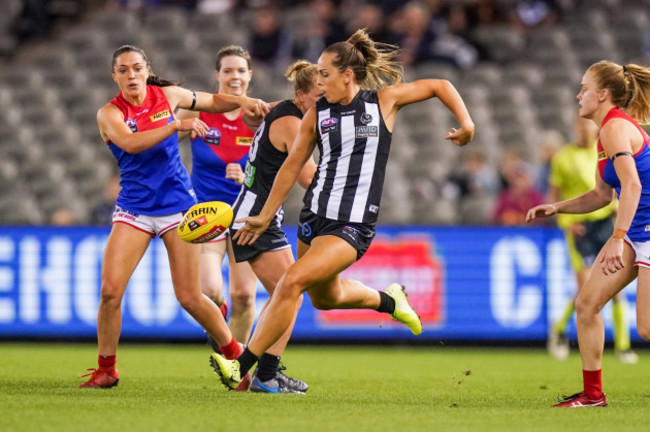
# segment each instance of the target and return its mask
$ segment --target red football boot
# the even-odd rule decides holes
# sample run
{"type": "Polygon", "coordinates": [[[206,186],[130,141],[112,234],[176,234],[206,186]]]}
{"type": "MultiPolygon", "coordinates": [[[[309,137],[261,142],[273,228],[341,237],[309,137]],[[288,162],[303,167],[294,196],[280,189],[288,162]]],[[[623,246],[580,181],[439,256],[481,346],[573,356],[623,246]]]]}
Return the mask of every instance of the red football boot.
{"type": "Polygon", "coordinates": [[[90,376],[89,380],[83,383],[78,386],[80,388],[107,388],[116,387],[119,382],[119,375],[117,370],[113,369],[109,371],[98,369],[91,368],[86,370],[93,371],[80,377],[85,377],[90,376]]]}
{"type": "Polygon", "coordinates": [[[567,396],[560,400],[552,407],[567,407],[571,408],[590,407],[607,407],[606,395],[603,393],[599,399],[593,400],[587,397],[584,391],[570,396],[567,396]]]}

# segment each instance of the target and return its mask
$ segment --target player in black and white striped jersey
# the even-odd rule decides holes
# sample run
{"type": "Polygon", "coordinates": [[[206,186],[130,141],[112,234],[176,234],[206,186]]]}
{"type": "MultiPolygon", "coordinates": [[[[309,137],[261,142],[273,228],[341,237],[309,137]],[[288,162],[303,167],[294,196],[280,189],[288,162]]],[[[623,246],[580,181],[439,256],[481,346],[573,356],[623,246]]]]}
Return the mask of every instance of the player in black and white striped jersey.
{"type": "Polygon", "coordinates": [[[320,309],[372,309],[390,314],[396,320],[406,324],[415,335],[422,333],[422,325],[399,284],[392,284],[382,293],[354,280],[340,278],[340,273],[357,261],[367,250],[374,235],[392,132],[397,113],[403,106],[438,97],[457,118],[461,128],[449,131],[445,138],[460,146],[467,144],[474,135],[474,124],[460,96],[451,83],[445,80],[427,79],[409,83],[401,83],[401,66],[393,60],[395,51],[384,45],[373,42],[364,30],[359,30],[346,41],[333,44],[324,51],[318,62],[318,84],[325,96],[303,118],[298,136],[291,152],[279,172],[266,203],[258,216],[245,218],[237,222],[246,222],[232,239],[241,245],[253,244],[266,229],[290,191],[304,165],[317,145],[321,153],[317,172],[305,197],[305,206],[301,212],[297,261],[287,271],[276,288],[266,309],[262,314],[248,347],[237,360],[229,361],[215,354],[215,369],[227,387],[236,387],[240,379],[257,361],[259,356],[283,334],[295,318],[296,305],[303,292],[307,292],[314,306],[320,309]]]}

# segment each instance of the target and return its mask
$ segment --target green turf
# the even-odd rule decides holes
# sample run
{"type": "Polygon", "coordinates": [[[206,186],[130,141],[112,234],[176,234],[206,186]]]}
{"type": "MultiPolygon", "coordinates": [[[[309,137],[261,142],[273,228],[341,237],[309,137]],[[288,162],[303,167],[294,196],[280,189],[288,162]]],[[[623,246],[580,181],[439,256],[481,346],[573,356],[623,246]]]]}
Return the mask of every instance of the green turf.
{"type": "Polygon", "coordinates": [[[621,365],[610,354],[606,354],[604,379],[610,407],[603,409],[551,409],[555,396],[579,391],[581,384],[579,356],[575,353],[565,362],[554,361],[544,351],[535,349],[477,349],[446,347],[290,347],[284,358],[288,374],[305,380],[311,385],[307,395],[273,395],[227,392],[209,367],[207,347],[186,345],[144,345],[124,344],[120,347],[118,365],[122,379],[119,387],[108,390],[77,389],[78,376],[96,361],[96,349],[93,345],[35,344],[0,343],[0,431],[260,431],[501,431],[506,430],[529,431],[648,431],[647,413],[650,403],[650,352],[642,352],[638,365],[621,365]]]}

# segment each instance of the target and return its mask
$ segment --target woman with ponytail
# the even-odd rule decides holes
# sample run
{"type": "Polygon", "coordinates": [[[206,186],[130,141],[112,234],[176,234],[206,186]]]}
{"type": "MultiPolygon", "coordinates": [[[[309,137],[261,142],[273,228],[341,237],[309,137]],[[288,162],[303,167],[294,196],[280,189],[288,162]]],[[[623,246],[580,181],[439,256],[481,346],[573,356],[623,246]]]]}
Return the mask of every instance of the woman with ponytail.
{"type": "Polygon", "coordinates": [[[402,286],[396,283],[391,285],[382,293],[355,280],[341,278],[340,273],[357,261],[367,250],[374,236],[392,133],[397,113],[404,106],[437,97],[446,105],[459,121],[460,127],[448,132],[446,138],[460,146],[467,144],[474,135],[474,124],[461,98],[453,86],[446,80],[430,79],[401,84],[401,66],[394,61],[395,52],[393,47],[373,42],[364,30],[359,30],[346,41],[333,44],[324,51],[318,62],[318,86],[323,96],[304,116],[291,152],[279,171],[264,206],[257,215],[234,220],[239,228],[233,239],[241,246],[253,245],[269,226],[317,145],[321,154],[316,173],[305,195],[298,236],[298,260],[290,266],[278,283],[266,309],[262,314],[248,347],[236,361],[229,361],[218,355],[213,356],[213,364],[223,383],[230,388],[237,386],[242,377],[291,325],[303,292],[307,292],[314,306],[319,309],[371,309],[390,314],[392,318],[407,325],[413,334],[418,335],[423,331],[420,319],[407,300],[402,286]]]}
{"type": "Polygon", "coordinates": [[[115,157],[120,169],[121,189],[112,218],[113,224],[104,252],[101,290],[97,324],[99,367],[91,370],[90,378],[78,387],[85,388],[110,388],[118,385],[119,377],[115,364],[121,325],[121,302],[128,282],[153,237],[157,235],[161,237],[168,252],[173,285],[176,297],[183,308],[204,327],[211,336],[225,347],[223,353],[235,358],[242,349],[233,338],[217,306],[201,293],[199,282],[199,246],[184,242],[174,231],[184,213],[197,201],[187,172],[181,162],[178,148],[177,131],[191,131],[202,137],[207,132],[207,124],[196,118],[182,120],[175,118],[174,112],[178,108],[211,112],[224,112],[240,107],[251,116],[265,115],[269,108],[267,103],[243,96],[238,97],[189,91],[154,75],[144,51],[134,46],[124,45],[113,54],[111,74],[120,91],[117,96],[98,111],[97,118],[100,134],[115,157]]]}
{"type": "Polygon", "coordinates": [[[606,396],[602,389],[601,370],[605,338],[601,311],[605,304],[637,277],[637,330],[641,337],[650,341],[650,227],[650,136],[638,125],[650,122],[650,69],[632,64],[623,66],[607,61],[601,61],[590,66],[582,78],[581,89],[577,97],[580,107],[580,116],[591,120],[600,127],[598,138],[598,164],[595,187],[587,193],[565,201],[537,206],[528,211],[527,221],[560,213],[579,214],[591,212],[607,205],[612,201],[615,192],[619,202],[613,235],[601,249],[586,282],[581,286],[575,303],[577,315],[577,330],[583,370],[583,391],[561,399],[554,407],[607,407],[606,396]]]}

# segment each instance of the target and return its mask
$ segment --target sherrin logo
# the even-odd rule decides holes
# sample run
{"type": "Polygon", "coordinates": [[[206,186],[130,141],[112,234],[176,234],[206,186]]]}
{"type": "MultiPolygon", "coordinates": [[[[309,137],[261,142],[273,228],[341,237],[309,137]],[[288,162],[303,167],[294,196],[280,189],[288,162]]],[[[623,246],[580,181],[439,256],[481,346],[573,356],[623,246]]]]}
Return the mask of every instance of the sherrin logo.
{"type": "Polygon", "coordinates": [[[159,112],[150,116],[150,120],[153,122],[155,122],[170,117],[170,112],[169,110],[165,110],[160,112],[159,112]]]}
{"type": "Polygon", "coordinates": [[[180,229],[184,229],[185,221],[190,220],[188,225],[191,231],[207,223],[207,218],[203,217],[196,219],[193,218],[202,215],[206,215],[210,214],[215,215],[217,214],[217,209],[209,207],[203,207],[192,211],[185,215],[182,223],[179,225],[180,229]]]}

